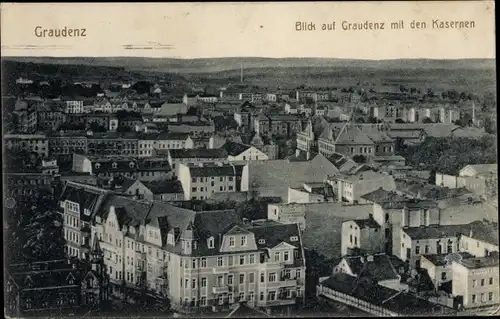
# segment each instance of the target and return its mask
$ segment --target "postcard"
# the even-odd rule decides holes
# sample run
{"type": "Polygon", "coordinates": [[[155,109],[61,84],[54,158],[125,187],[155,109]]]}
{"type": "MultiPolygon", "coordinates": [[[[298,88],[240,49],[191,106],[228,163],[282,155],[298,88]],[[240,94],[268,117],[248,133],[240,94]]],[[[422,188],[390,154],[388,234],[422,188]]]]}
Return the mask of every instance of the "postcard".
{"type": "Polygon", "coordinates": [[[9,318],[38,317],[224,317],[449,316],[499,314],[499,271],[495,1],[390,1],[330,2],[138,3],[1,3],[1,62],[5,312],[9,318]]]}

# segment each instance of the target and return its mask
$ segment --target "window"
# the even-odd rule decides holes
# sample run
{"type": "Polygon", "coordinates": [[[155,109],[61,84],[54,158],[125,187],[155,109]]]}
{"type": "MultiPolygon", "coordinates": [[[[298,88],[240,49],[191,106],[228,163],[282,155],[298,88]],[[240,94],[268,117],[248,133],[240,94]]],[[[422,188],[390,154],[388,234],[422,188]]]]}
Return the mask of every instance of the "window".
{"type": "Polygon", "coordinates": [[[420,254],[420,246],[416,246],[415,249],[415,253],[416,255],[420,254]]]}
{"type": "Polygon", "coordinates": [[[353,241],[353,237],[354,236],[350,235],[350,242],[352,245],[353,241]]]}
{"type": "Polygon", "coordinates": [[[441,254],[442,252],[441,242],[440,244],[439,240],[436,244],[436,248],[437,254],[441,254]]]}
{"type": "Polygon", "coordinates": [[[221,293],[218,297],[218,303],[219,305],[223,305],[223,296],[221,293]]]}
{"type": "Polygon", "coordinates": [[[274,259],[275,262],[278,262],[280,259],[280,252],[275,252],[274,259]]]}
{"type": "Polygon", "coordinates": [[[217,266],[219,267],[223,266],[223,257],[217,257],[217,266]]]}
{"type": "Polygon", "coordinates": [[[266,274],[262,273],[260,275],[260,282],[263,283],[265,282],[265,275],[266,274]]]}
{"type": "Polygon", "coordinates": [[[489,292],[488,295],[488,301],[492,301],[493,299],[493,292],[489,292]]]}
{"type": "Polygon", "coordinates": [[[270,291],[269,294],[269,300],[273,301],[276,300],[276,291],[270,291]]]}
{"type": "Polygon", "coordinates": [[[245,282],[245,274],[240,274],[239,277],[239,284],[244,284],[245,282]]]}
{"type": "Polygon", "coordinates": [[[208,248],[214,248],[214,238],[212,237],[211,236],[208,240],[208,248]]]}
{"type": "Polygon", "coordinates": [[[268,281],[271,282],[275,282],[276,280],[276,273],[269,273],[268,281]]]}
{"type": "Polygon", "coordinates": [[[199,267],[203,268],[206,268],[207,266],[207,260],[206,258],[202,258],[201,261],[201,266],[199,267]]]}
{"type": "Polygon", "coordinates": [[[249,301],[253,302],[255,298],[254,293],[255,292],[249,292],[248,299],[249,301]]]}
{"type": "Polygon", "coordinates": [[[472,303],[476,303],[477,302],[476,297],[476,296],[474,293],[472,296],[472,303]]]}
{"type": "Polygon", "coordinates": [[[265,244],[265,239],[259,239],[259,244],[265,244]]]}
{"type": "Polygon", "coordinates": [[[245,261],[245,257],[244,255],[240,255],[239,259],[239,263],[240,265],[244,265],[245,261]]]}
{"type": "Polygon", "coordinates": [[[481,286],[484,286],[485,284],[485,279],[481,279],[481,286]]]}
{"type": "Polygon", "coordinates": [[[235,247],[235,239],[234,237],[230,237],[229,240],[229,246],[231,247],[235,247]]]}
{"type": "Polygon", "coordinates": [[[357,238],[355,235],[354,240],[354,244],[357,245],[357,238]]]}
{"type": "Polygon", "coordinates": [[[195,269],[196,267],[196,259],[193,259],[192,262],[192,268],[195,269]]]}
{"type": "Polygon", "coordinates": [[[202,277],[201,280],[201,286],[202,288],[206,288],[207,286],[207,279],[206,277],[202,277]]]}
{"type": "Polygon", "coordinates": [[[453,252],[452,245],[453,247],[452,243],[453,245],[452,241],[448,241],[447,248],[448,255],[449,254],[453,252]]]}
{"type": "Polygon", "coordinates": [[[200,306],[205,306],[207,305],[207,301],[206,297],[201,297],[200,302],[200,306]]]}
{"type": "Polygon", "coordinates": [[[300,279],[301,277],[301,273],[300,269],[297,269],[296,272],[296,279],[300,279]]]}
{"type": "Polygon", "coordinates": [[[227,284],[229,285],[233,285],[233,275],[228,275],[227,280],[227,284]]]}
{"type": "Polygon", "coordinates": [[[477,281],[475,280],[472,281],[472,286],[475,287],[477,286],[477,281]]]}
{"type": "Polygon", "coordinates": [[[192,279],[192,289],[196,289],[196,279],[192,279]]]}
{"type": "Polygon", "coordinates": [[[249,255],[249,264],[255,264],[255,256],[256,255],[253,254],[249,255]]]}
{"type": "Polygon", "coordinates": [[[185,279],[185,286],[183,287],[188,288],[189,286],[189,279],[185,279]]]}
{"type": "Polygon", "coordinates": [[[264,299],[264,292],[260,292],[260,298],[259,296],[260,301],[263,301],[264,299]]]}
{"type": "Polygon", "coordinates": [[[493,277],[489,278],[489,284],[492,285],[493,283],[493,278],[491,278],[493,277]]]}
{"type": "Polygon", "coordinates": [[[427,254],[429,253],[429,245],[425,245],[424,250],[426,255],[427,254]]]}
{"type": "Polygon", "coordinates": [[[288,261],[289,259],[289,252],[284,252],[283,257],[284,261],[288,261]]]}
{"type": "Polygon", "coordinates": [[[242,236],[241,239],[241,246],[246,246],[247,242],[246,238],[247,240],[246,236],[242,236]]]}
{"type": "Polygon", "coordinates": [[[249,273],[249,283],[254,283],[254,273],[252,272],[253,273],[249,273]]]}
{"type": "Polygon", "coordinates": [[[229,293],[228,295],[229,303],[234,303],[234,297],[232,293],[229,293]]]}
{"type": "Polygon", "coordinates": [[[240,292],[239,295],[239,300],[237,301],[244,301],[245,299],[245,293],[244,292],[240,292]]]}
{"type": "Polygon", "coordinates": [[[446,280],[446,272],[442,272],[441,275],[441,280],[446,280]]]}
{"type": "Polygon", "coordinates": [[[298,236],[291,236],[290,239],[290,241],[294,242],[298,241],[298,236]]]}

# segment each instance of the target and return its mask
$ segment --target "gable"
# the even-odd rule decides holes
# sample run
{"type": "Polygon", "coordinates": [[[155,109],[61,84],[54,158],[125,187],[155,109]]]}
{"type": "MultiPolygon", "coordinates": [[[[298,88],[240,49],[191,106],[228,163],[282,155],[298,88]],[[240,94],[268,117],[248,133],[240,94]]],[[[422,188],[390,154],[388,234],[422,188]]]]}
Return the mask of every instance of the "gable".
{"type": "Polygon", "coordinates": [[[225,235],[236,235],[249,234],[247,235],[253,234],[253,233],[241,227],[242,226],[234,225],[230,230],[225,233],[225,235]]]}
{"type": "Polygon", "coordinates": [[[282,250],[280,249],[286,250],[299,248],[297,247],[285,242],[282,242],[271,249],[276,250],[282,250]]]}

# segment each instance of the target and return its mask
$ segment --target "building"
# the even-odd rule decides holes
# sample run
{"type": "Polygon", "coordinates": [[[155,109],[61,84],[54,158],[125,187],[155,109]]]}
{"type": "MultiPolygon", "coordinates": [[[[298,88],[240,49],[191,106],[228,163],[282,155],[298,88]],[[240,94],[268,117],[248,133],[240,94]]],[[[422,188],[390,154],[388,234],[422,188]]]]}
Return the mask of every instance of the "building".
{"type": "Polygon", "coordinates": [[[450,293],[448,286],[453,284],[453,275],[452,266],[453,260],[472,258],[474,256],[466,252],[461,252],[453,254],[436,254],[422,255],[421,257],[420,264],[421,268],[426,270],[434,285],[435,291],[442,290],[446,292],[450,293]]]}
{"type": "Polygon", "coordinates": [[[100,133],[96,133],[91,131],[87,131],[87,154],[93,156],[119,155],[126,156],[135,156],[139,155],[138,146],[138,136],[134,133],[118,133],[114,132],[100,133]]]}
{"type": "Polygon", "coordinates": [[[290,187],[288,190],[288,203],[313,203],[324,202],[328,200],[331,195],[328,191],[329,189],[325,183],[320,183],[305,183],[300,187],[290,187]]]}
{"type": "Polygon", "coordinates": [[[96,249],[92,251],[92,256],[87,264],[76,260],[55,260],[39,262],[34,262],[30,264],[18,264],[8,265],[5,278],[5,308],[6,314],[14,317],[45,314],[49,314],[55,311],[62,313],[72,313],[82,310],[86,312],[105,309],[109,302],[108,279],[102,268],[103,260],[97,245],[96,249]]]}
{"type": "Polygon", "coordinates": [[[147,288],[170,299],[173,309],[180,313],[194,313],[204,311],[220,312],[230,309],[245,299],[250,306],[270,309],[288,307],[304,302],[305,264],[300,229],[295,225],[285,225],[269,222],[260,225],[244,223],[233,210],[215,211],[195,211],[178,207],[162,202],[137,201],[126,197],[111,195],[101,204],[92,229],[93,237],[98,239],[105,257],[104,264],[114,291],[122,291],[124,286],[133,289],[147,288]]]}
{"type": "Polygon", "coordinates": [[[492,256],[473,258],[468,258],[452,262],[452,293],[462,307],[467,309],[491,307],[497,310],[499,302],[499,261],[498,254],[492,256]]]}
{"type": "Polygon", "coordinates": [[[306,152],[312,152],[317,151],[317,144],[316,139],[314,134],[312,121],[308,121],[305,130],[302,131],[297,133],[296,144],[297,142],[297,149],[306,152]]]}
{"type": "Polygon", "coordinates": [[[270,136],[274,135],[279,136],[284,136],[288,137],[300,131],[300,119],[297,115],[289,114],[270,114],[266,115],[260,114],[254,118],[254,128],[255,132],[262,136],[270,136]]]}
{"type": "Polygon", "coordinates": [[[364,195],[374,191],[381,187],[386,190],[391,191],[396,189],[396,185],[393,176],[383,173],[377,172],[370,170],[366,170],[351,174],[339,174],[328,178],[329,185],[332,185],[334,192],[339,202],[346,202],[352,204],[364,204],[367,202],[361,197],[364,195]]]}
{"type": "Polygon", "coordinates": [[[200,122],[177,123],[173,122],[168,124],[168,128],[169,132],[173,133],[177,133],[190,134],[194,136],[200,136],[213,134],[215,131],[215,127],[213,122],[199,121],[200,122]]]}
{"type": "Polygon", "coordinates": [[[385,240],[381,225],[374,220],[372,214],[369,214],[369,217],[365,219],[361,219],[349,220],[342,223],[341,238],[341,256],[352,255],[355,251],[360,250],[369,254],[380,253],[384,251],[384,246],[385,240]]]}
{"type": "Polygon", "coordinates": [[[140,135],[138,142],[138,152],[139,157],[151,157],[155,155],[157,150],[186,149],[190,149],[194,148],[193,140],[188,133],[170,133],[162,132],[155,134],[144,134],[140,135]]]}
{"type": "Polygon", "coordinates": [[[306,229],[306,220],[305,216],[306,214],[305,205],[302,205],[294,203],[275,203],[271,204],[268,204],[267,213],[267,219],[276,221],[285,224],[298,224],[302,232],[306,229]]]}
{"type": "Polygon", "coordinates": [[[151,201],[155,200],[170,201],[184,201],[184,195],[181,182],[177,180],[171,180],[153,181],[149,182],[137,180],[132,180],[130,184],[122,185],[122,192],[136,197],[137,198],[143,198],[151,201]]]}
{"type": "Polygon", "coordinates": [[[65,109],[65,113],[74,113],[78,114],[80,113],[84,113],[84,101],[82,100],[69,100],[65,101],[66,104],[65,109]]]}
{"type": "Polygon", "coordinates": [[[119,156],[113,156],[101,157],[86,155],[74,154],[73,157],[72,171],[78,173],[85,173],[96,176],[100,179],[110,179],[114,177],[121,176],[137,179],[144,181],[150,181],[170,179],[173,175],[167,159],[161,158],[143,158],[119,156]]]}
{"type": "Polygon", "coordinates": [[[230,161],[241,161],[262,160],[268,160],[268,155],[253,146],[235,142],[231,141],[227,141],[222,145],[221,149],[225,151],[228,155],[227,159],[230,161]]]}
{"type": "Polygon", "coordinates": [[[48,174],[44,174],[40,169],[36,168],[32,170],[26,169],[22,172],[5,172],[3,175],[3,182],[5,186],[5,194],[11,196],[15,196],[20,195],[29,196],[32,194],[36,193],[41,189],[53,191],[53,187],[54,175],[48,174]]]}
{"type": "Polygon", "coordinates": [[[209,199],[214,193],[225,192],[237,192],[241,191],[241,182],[242,166],[238,166],[234,164],[221,162],[213,163],[205,163],[199,162],[197,163],[179,164],[178,174],[179,173],[178,179],[182,184],[186,201],[187,200],[194,199],[209,199]]]}
{"type": "Polygon", "coordinates": [[[497,164],[479,164],[477,165],[467,165],[459,171],[458,176],[444,174],[437,172],[436,175],[436,185],[451,188],[461,188],[463,187],[477,195],[486,196],[490,196],[497,193],[498,179],[497,164]]]}
{"type": "Polygon", "coordinates": [[[73,153],[83,154],[87,154],[87,137],[84,131],[69,132],[61,131],[59,132],[48,135],[48,142],[49,154],[59,159],[59,162],[65,162],[72,161],[72,157],[73,153]]]}
{"type": "MultiPolygon", "coordinates": [[[[182,164],[192,163],[215,162],[223,161],[227,159],[227,153],[225,150],[217,148],[218,149],[200,149],[195,148],[193,149],[172,149],[167,151],[167,155],[169,163],[172,168],[173,172],[173,176],[179,176],[178,173],[179,165],[182,164]]],[[[161,155],[159,151],[156,155],[161,155]]]]}
{"type": "Polygon", "coordinates": [[[4,144],[6,149],[21,149],[26,151],[35,153],[42,157],[47,157],[49,154],[48,140],[46,134],[5,134],[3,138],[4,140],[4,144]]]}

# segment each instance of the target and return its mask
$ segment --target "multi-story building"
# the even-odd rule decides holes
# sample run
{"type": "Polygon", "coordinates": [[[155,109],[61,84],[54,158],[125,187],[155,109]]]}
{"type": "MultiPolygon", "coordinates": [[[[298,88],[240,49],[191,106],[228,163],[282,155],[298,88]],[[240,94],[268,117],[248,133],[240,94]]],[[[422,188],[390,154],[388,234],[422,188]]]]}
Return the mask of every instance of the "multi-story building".
{"type": "Polygon", "coordinates": [[[222,192],[237,192],[241,190],[241,178],[243,165],[239,165],[221,162],[211,163],[205,163],[200,162],[196,163],[179,164],[178,174],[179,173],[178,179],[181,181],[186,200],[195,199],[206,199],[212,196],[212,194],[222,192]]]}
{"type": "Polygon", "coordinates": [[[138,136],[134,133],[122,133],[120,134],[115,132],[101,133],[95,133],[87,132],[87,153],[90,155],[111,155],[134,156],[139,155],[138,146],[138,136]]]}
{"type": "MultiPolygon", "coordinates": [[[[251,224],[241,220],[234,210],[204,211],[195,211],[160,202],[141,201],[109,193],[103,201],[92,206],[98,213],[93,214],[92,239],[97,239],[104,255],[104,268],[109,276],[114,292],[124,288],[139,289],[146,287],[154,292],[168,296],[175,311],[185,313],[211,310],[217,312],[230,309],[241,301],[246,301],[252,306],[269,309],[290,307],[303,302],[305,282],[305,262],[300,229],[297,224],[286,225],[270,222],[251,224]]],[[[66,195],[60,199],[66,202],[66,195]]]]}
{"type": "Polygon", "coordinates": [[[167,155],[169,163],[172,168],[173,172],[173,176],[179,176],[178,171],[180,163],[181,164],[205,162],[218,162],[223,161],[227,159],[227,152],[222,149],[198,149],[175,149],[169,150],[167,155]]]}
{"type": "Polygon", "coordinates": [[[313,125],[311,121],[308,121],[305,130],[302,131],[297,133],[296,144],[297,142],[297,149],[301,150],[305,152],[313,152],[317,150],[317,145],[313,129],[313,125]]]}
{"type": "Polygon", "coordinates": [[[40,156],[47,157],[49,153],[48,140],[46,134],[5,134],[3,139],[6,149],[20,149],[36,153],[40,156]]]}
{"type": "Polygon", "coordinates": [[[299,131],[300,131],[300,119],[297,115],[287,114],[268,114],[270,115],[259,114],[254,120],[254,127],[255,131],[262,136],[270,136],[274,135],[281,136],[291,136],[299,131]]]}
{"type": "Polygon", "coordinates": [[[107,131],[115,131],[118,127],[118,119],[115,114],[97,113],[88,113],[84,115],[85,123],[85,124],[87,128],[91,128],[91,126],[94,122],[94,125],[98,125],[102,127],[107,131]]]}
{"type": "Polygon", "coordinates": [[[335,135],[335,129],[327,128],[318,139],[318,151],[325,156],[329,156],[335,152],[349,156],[360,155],[367,157],[375,155],[375,143],[364,133],[361,130],[358,126],[347,123],[335,135]]]}
{"type": "Polygon", "coordinates": [[[457,261],[453,261],[452,266],[452,293],[454,297],[458,299],[458,303],[466,309],[491,307],[497,310],[499,302],[499,261],[498,254],[492,256],[473,258],[468,258],[457,261]]]}
{"type": "Polygon", "coordinates": [[[7,172],[3,174],[3,182],[5,186],[5,196],[16,196],[20,195],[29,196],[32,194],[37,193],[40,189],[44,189],[49,191],[53,190],[54,175],[48,174],[44,174],[40,169],[29,170],[25,168],[23,172],[7,172]]]}
{"type": "Polygon", "coordinates": [[[76,132],[63,132],[55,132],[48,136],[48,142],[49,154],[55,157],[61,162],[72,161],[72,157],[73,153],[83,154],[87,154],[87,137],[85,132],[76,131],[76,132]]]}
{"type": "Polygon", "coordinates": [[[69,101],[64,101],[66,102],[65,113],[84,113],[84,101],[82,100],[67,100],[69,101]]]}
{"type": "Polygon", "coordinates": [[[139,157],[151,157],[155,155],[157,151],[169,150],[178,149],[194,149],[194,144],[193,140],[188,133],[172,133],[160,132],[162,133],[143,134],[139,136],[138,145],[138,153],[139,157]]]}
{"type": "Polygon", "coordinates": [[[200,121],[198,122],[191,122],[185,123],[179,122],[177,123],[173,122],[168,124],[168,128],[169,132],[173,133],[182,134],[189,134],[195,136],[200,136],[208,134],[213,134],[215,131],[215,127],[213,122],[200,121]]]}
{"type": "Polygon", "coordinates": [[[109,302],[108,279],[102,268],[102,258],[97,245],[93,253],[88,263],[83,263],[76,260],[57,260],[8,265],[6,270],[5,305],[6,314],[13,317],[36,315],[53,313],[55,311],[68,314],[79,310],[90,311],[103,309],[109,302]]]}
{"type": "Polygon", "coordinates": [[[167,159],[161,158],[143,158],[119,156],[106,156],[108,157],[73,154],[72,171],[78,173],[85,173],[96,176],[99,178],[108,180],[117,176],[123,176],[141,180],[142,181],[152,181],[170,179],[173,175],[167,159]]]}
{"type": "Polygon", "coordinates": [[[341,256],[351,255],[356,249],[370,254],[383,252],[385,240],[381,225],[376,222],[371,213],[367,219],[361,219],[349,220],[342,223],[341,252],[341,256]]]}

